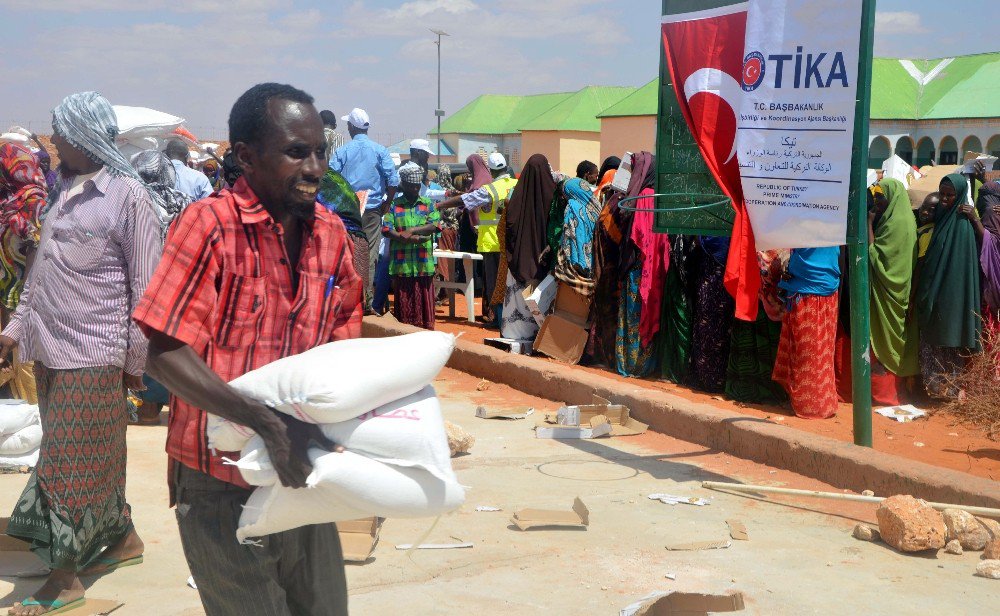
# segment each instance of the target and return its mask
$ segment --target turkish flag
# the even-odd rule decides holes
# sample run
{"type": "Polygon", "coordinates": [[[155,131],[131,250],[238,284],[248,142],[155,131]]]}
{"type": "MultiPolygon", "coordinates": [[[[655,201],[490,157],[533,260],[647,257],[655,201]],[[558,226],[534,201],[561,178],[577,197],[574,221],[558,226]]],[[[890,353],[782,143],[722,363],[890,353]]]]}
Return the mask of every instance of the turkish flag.
{"type": "Polygon", "coordinates": [[[757,79],[752,62],[747,68],[750,74],[744,75],[744,52],[747,12],[747,3],[743,2],[717,8],[663,16],[662,35],[669,73],[684,118],[710,171],[724,193],[731,199],[736,214],[724,280],[725,288],[736,300],[736,318],[752,321],[756,319],[760,278],[753,235],[743,198],[738,159],[735,148],[737,119],[742,94],[741,81],[752,83],[757,79]]]}

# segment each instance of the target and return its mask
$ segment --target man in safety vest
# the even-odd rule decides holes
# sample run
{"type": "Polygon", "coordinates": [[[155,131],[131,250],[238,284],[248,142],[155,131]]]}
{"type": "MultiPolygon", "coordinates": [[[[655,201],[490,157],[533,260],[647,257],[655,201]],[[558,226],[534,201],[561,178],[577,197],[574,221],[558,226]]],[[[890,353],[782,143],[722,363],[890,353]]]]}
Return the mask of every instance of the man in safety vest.
{"type": "Polygon", "coordinates": [[[492,304],[492,298],[497,280],[500,258],[500,244],[498,234],[498,225],[502,212],[517,181],[511,176],[504,156],[497,151],[489,155],[487,163],[494,181],[472,192],[453,197],[439,203],[437,209],[445,209],[451,207],[462,207],[467,210],[479,209],[479,218],[477,251],[483,255],[484,278],[483,303],[483,319],[494,328],[499,328],[497,305],[492,304]]]}

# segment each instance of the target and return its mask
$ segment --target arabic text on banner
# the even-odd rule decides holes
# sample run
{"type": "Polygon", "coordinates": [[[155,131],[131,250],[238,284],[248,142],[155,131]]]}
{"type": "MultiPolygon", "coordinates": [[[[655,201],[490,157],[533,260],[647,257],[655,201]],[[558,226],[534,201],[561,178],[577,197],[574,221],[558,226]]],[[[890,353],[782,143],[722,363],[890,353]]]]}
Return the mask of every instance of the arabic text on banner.
{"type": "Polygon", "coordinates": [[[757,250],[844,245],[846,237],[861,22],[861,0],[841,1],[833,11],[827,3],[786,0],[750,0],[741,88],[744,92],[737,119],[737,151],[744,197],[756,240],[757,250]]]}

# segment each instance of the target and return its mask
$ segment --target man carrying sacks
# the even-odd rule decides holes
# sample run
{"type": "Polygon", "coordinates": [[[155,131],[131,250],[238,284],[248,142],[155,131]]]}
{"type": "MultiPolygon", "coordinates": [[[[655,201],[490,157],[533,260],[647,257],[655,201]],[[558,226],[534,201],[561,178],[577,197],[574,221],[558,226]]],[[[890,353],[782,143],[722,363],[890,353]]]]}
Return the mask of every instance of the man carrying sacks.
{"type": "Polygon", "coordinates": [[[269,83],[256,85],[237,99],[229,119],[230,142],[244,174],[231,189],[189,206],[173,224],[160,265],[133,317],[150,339],[148,373],[171,390],[171,415],[166,449],[170,460],[170,487],[186,558],[208,615],[347,615],[347,591],[340,544],[335,524],[312,525],[263,537],[253,545],[240,544],[235,537],[242,507],[252,492],[235,467],[224,465],[221,456],[239,457],[232,452],[217,452],[209,447],[206,432],[207,412],[250,428],[262,438],[281,484],[297,488],[305,486],[311,467],[306,451],[311,442],[329,450],[334,447],[315,424],[303,423],[235,391],[226,382],[271,362],[326,343],[360,336],[363,285],[353,266],[351,243],[339,218],[315,202],[320,180],[328,165],[323,125],[311,96],[288,85],[269,83]]]}

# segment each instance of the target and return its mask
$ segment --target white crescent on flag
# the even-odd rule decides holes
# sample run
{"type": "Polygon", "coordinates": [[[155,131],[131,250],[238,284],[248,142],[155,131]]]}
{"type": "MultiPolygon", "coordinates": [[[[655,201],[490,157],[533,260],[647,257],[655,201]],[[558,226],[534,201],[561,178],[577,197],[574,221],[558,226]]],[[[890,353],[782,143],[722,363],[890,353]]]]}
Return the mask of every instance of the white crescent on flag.
{"type": "MultiPolygon", "coordinates": [[[[742,88],[732,76],[716,68],[702,68],[688,76],[684,84],[684,92],[686,99],[690,102],[694,95],[701,93],[714,94],[726,102],[734,114],[739,108],[741,96],[743,92],[742,88]]],[[[728,163],[736,154],[736,144],[734,139],[730,153],[724,163],[728,163]]]]}

